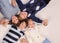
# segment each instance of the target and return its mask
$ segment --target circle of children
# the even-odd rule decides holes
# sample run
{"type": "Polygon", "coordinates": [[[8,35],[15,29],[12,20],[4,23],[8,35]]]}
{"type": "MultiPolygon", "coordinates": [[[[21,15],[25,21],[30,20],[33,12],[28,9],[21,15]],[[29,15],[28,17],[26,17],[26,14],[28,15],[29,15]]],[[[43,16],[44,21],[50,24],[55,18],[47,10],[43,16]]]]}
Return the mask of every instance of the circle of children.
{"type": "MultiPolygon", "coordinates": [[[[32,18],[28,17],[29,12],[28,11],[25,11],[26,9],[24,11],[19,11],[19,8],[17,7],[16,1],[13,0],[11,1],[11,5],[10,5],[8,0],[0,0],[0,7],[1,9],[0,10],[2,14],[4,17],[0,20],[0,25],[3,25],[3,26],[9,26],[9,30],[6,35],[3,39],[2,43],[17,43],[17,42],[20,39],[20,41],[21,43],[52,43],[45,37],[39,33],[40,31],[39,31],[40,28],[37,28],[40,27],[41,24],[40,25],[37,25],[37,23],[36,24],[34,20],[36,18],[32,19],[32,18]],[[4,5],[6,5],[4,6],[4,5]],[[13,5],[11,6],[11,5],[13,5]],[[39,26],[37,27],[37,26],[39,26]],[[9,6],[9,7],[8,7],[9,6]]],[[[48,20],[46,19],[45,20],[40,20],[41,22],[44,26],[47,26],[48,23],[48,20]]],[[[30,13],[35,14],[33,12],[30,12],[30,13]]],[[[18,6],[19,6],[19,3],[18,3],[18,6]]],[[[22,6],[22,4],[20,6],[22,6]]],[[[33,10],[33,9],[32,9],[33,10]]],[[[34,10],[35,11],[35,10],[34,10]]],[[[37,20],[37,19],[36,19],[37,20]]]]}

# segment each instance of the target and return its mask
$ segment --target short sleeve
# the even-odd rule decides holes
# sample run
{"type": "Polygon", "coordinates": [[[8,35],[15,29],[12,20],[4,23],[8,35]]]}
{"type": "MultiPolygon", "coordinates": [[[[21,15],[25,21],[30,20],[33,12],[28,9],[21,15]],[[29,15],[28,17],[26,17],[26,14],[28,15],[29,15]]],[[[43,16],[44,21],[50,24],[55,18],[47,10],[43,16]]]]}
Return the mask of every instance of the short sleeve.
{"type": "Polygon", "coordinates": [[[25,37],[25,33],[22,31],[20,31],[21,36],[20,39],[26,38],[25,37]]]}

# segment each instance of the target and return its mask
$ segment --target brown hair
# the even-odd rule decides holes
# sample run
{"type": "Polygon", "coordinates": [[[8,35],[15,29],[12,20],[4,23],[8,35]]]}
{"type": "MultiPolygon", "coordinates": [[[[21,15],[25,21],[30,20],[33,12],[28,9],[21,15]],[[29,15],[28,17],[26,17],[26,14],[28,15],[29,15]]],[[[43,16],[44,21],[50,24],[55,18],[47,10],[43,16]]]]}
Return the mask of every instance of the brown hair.
{"type": "MultiPolygon", "coordinates": [[[[9,22],[9,24],[12,24],[17,26],[21,23],[19,22],[16,24],[12,23],[12,18],[9,22]]],[[[18,15],[14,15],[17,17],[18,19],[18,15]]]]}
{"type": "Polygon", "coordinates": [[[28,24],[27,19],[23,19],[25,20],[20,21],[20,24],[24,22],[26,23],[26,26],[28,26],[28,24]]]}
{"type": "Polygon", "coordinates": [[[32,20],[33,21],[29,16],[27,19],[27,21],[32,20]]]}
{"type": "MultiPolygon", "coordinates": [[[[21,22],[22,21],[21,16],[20,18],[21,11],[19,15],[18,13],[18,18],[21,22]]],[[[27,13],[27,18],[28,16],[28,11],[27,13]]],[[[25,12],[27,11],[22,11],[25,12]]]]}

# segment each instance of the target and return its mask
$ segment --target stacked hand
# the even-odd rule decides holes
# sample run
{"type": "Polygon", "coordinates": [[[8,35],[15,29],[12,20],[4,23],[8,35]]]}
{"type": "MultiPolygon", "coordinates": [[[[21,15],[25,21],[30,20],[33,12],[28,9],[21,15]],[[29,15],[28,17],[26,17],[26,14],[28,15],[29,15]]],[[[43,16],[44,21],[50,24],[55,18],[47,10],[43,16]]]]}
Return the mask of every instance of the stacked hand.
{"type": "Polygon", "coordinates": [[[45,26],[49,25],[48,24],[48,20],[46,19],[44,20],[43,20],[42,24],[45,26]]]}

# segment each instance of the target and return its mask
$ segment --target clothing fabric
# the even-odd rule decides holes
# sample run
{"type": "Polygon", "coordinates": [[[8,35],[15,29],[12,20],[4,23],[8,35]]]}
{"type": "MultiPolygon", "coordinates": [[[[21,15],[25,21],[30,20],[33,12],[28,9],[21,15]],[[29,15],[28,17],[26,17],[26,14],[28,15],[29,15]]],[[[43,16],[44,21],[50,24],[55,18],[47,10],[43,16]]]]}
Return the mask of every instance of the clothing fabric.
{"type": "Polygon", "coordinates": [[[17,4],[18,4],[21,11],[27,11],[29,15],[30,18],[34,20],[34,21],[38,23],[42,23],[42,20],[35,16],[35,14],[43,8],[48,4],[50,0],[30,0],[28,3],[24,4],[23,4],[22,0],[16,0],[17,4]]]}
{"type": "Polygon", "coordinates": [[[27,38],[29,43],[51,43],[50,40],[49,41],[47,37],[44,36],[46,35],[43,35],[40,31],[44,26],[40,24],[35,24],[35,27],[33,28],[27,28],[27,31],[26,29],[25,34],[27,38]]]}
{"type": "Polygon", "coordinates": [[[23,36],[24,38],[24,34],[25,35],[23,31],[19,30],[18,30],[16,26],[12,25],[10,29],[6,35],[3,39],[3,42],[1,43],[16,43],[20,37],[21,40],[23,36]]]}
{"type": "MultiPolygon", "coordinates": [[[[27,31],[26,29],[25,34],[29,42],[30,43],[42,43],[45,39],[46,37],[41,34],[40,33],[39,29],[41,28],[37,29],[39,28],[36,26],[33,28],[27,28],[27,31]]],[[[41,26],[40,25],[40,27],[41,27],[41,26]]]]}
{"type": "Polygon", "coordinates": [[[43,42],[44,43],[51,43],[51,41],[46,38],[43,42]]]}
{"type": "Polygon", "coordinates": [[[11,19],[11,18],[14,14],[15,16],[17,12],[18,14],[19,8],[17,4],[14,8],[10,3],[9,0],[0,0],[0,11],[4,17],[5,18],[9,19],[10,21],[11,19]]]}

